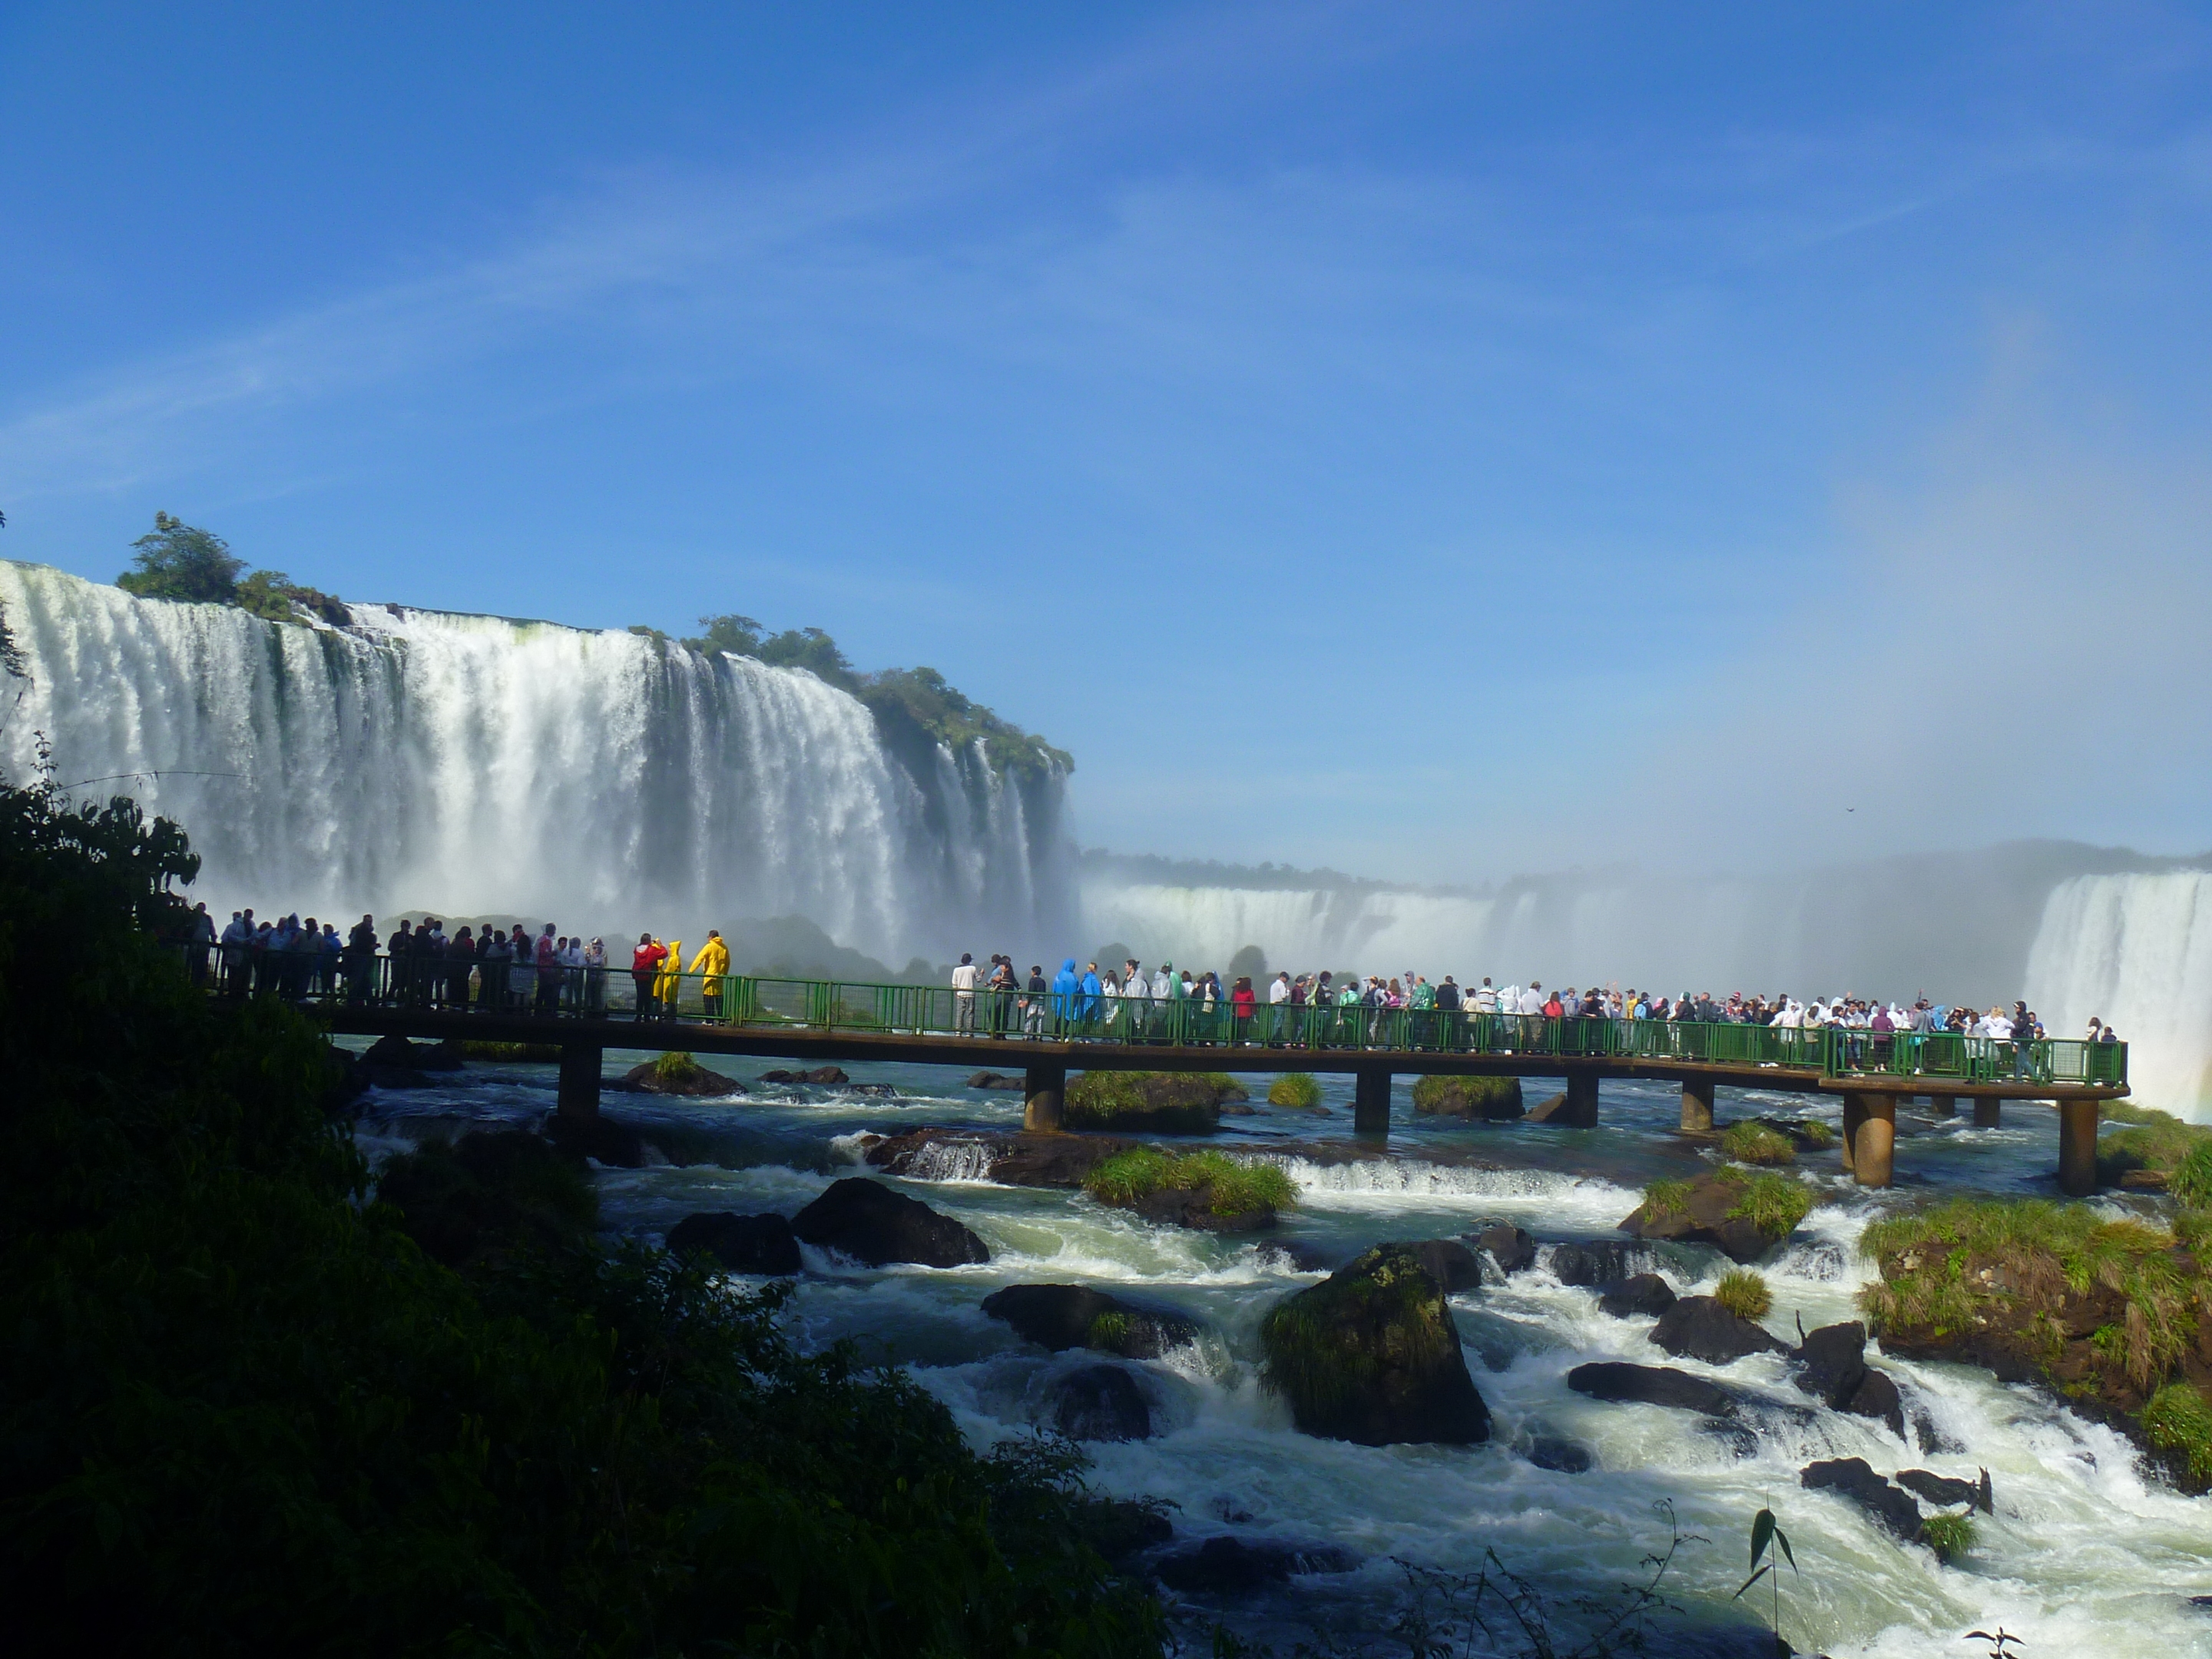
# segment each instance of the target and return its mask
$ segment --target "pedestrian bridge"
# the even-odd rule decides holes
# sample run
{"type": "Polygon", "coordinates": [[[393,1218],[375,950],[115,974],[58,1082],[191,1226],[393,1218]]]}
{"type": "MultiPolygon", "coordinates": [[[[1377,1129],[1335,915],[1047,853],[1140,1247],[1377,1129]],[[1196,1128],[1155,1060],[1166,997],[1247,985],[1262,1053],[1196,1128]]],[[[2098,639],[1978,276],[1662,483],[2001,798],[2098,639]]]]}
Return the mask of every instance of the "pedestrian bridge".
{"type": "Polygon", "coordinates": [[[489,987],[456,963],[380,957],[337,980],[289,988],[345,1033],[559,1043],[561,1112],[597,1113],[603,1050],[609,1048],[828,1060],[880,1060],[1024,1070],[1030,1128],[1057,1131],[1069,1069],[1333,1073],[1354,1076],[1356,1133],[1387,1135],[1391,1079],[1398,1074],[1564,1077],[1566,1097],[1548,1121],[1584,1129],[1599,1124],[1599,1083],[1611,1078],[1679,1083],[1684,1132],[1711,1133],[1718,1086],[1841,1096],[1844,1164],[1865,1186],[1890,1183],[1898,1103],[1925,1095],[1941,1116],[1971,1100],[1978,1125],[1995,1125],[2003,1101],[2051,1103],[2060,1113],[2059,1184],[2069,1194],[2093,1192],[2100,1101],[2126,1094],[2127,1046],[2064,1040],[2014,1042],[1959,1036],[1589,1018],[1566,1019],[1409,1009],[1262,1006],[1247,1018],[1194,1001],[1043,995],[1033,1017],[1027,994],[738,975],[657,975],[640,991],[627,970],[570,969],[544,982],[520,971],[489,987]]]}

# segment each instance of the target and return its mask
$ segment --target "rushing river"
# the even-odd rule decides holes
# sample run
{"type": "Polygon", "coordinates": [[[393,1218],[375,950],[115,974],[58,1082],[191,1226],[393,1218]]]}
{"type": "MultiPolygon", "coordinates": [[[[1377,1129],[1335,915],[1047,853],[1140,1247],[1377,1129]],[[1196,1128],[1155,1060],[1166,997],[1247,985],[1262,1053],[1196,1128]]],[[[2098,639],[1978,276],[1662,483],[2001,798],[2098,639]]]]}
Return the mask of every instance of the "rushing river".
{"type": "MultiPolygon", "coordinates": [[[[2002,1623],[2037,1656],[2212,1653],[2212,1505],[2147,1480],[2123,1437],[1978,1370],[1879,1358],[1905,1391],[1911,1446],[1874,1421],[1821,1411],[1811,1422],[1759,1419],[1755,1446],[1735,1445],[1682,1411],[1589,1401],[1566,1388],[1565,1372],[1591,1358],[1670,1364],[1805,1407],[1780,1356],[1754,1356],[1723,1369],[1666,1356],[1647,1341],[1651,1319],[1604,1316],[1595,1297],[1537,1267],[1451,1298],[1470,1369],[1494,1416],[1494,1439],[1479,1448],[1364,1448],[1303,1437],[1257,1380],[1257,1323],[1273,1302],[1323,1275],[1295,1268],[1265,1240],[1297,1240],[1340,1263],[1377,1240],[1457,1237],[1489,1220],[1514,1222],[1545,1243],[1611,1236],[1645,1180],[1694,1168],[1695,1154],[1671,1133],[1680,1097],[1662,1085],[1605,1083],[1600,1129],[1466,1126],[1413,1118],[1402,1080],[1387,1157],[1352,1156],[1349,1079],[1325,1079],[1326,1115],[1267,1109],[1264,1078],[1246,1078],[1257,1112],[1229,1120],[1212,1145],[1281,1159],[1300,1188],[1298,1207],[1260,1241],[1152,1226],[1078,1194],[962,1179],[895,1183],[981,1234],[994,1259],[975,1268],[865,1270],[811,1249],[792,1316],[806,1342],[848,1339],[913,1370],[981,1445],[1048,1419],[1053,1381],[1100,1355],[1044,1354],[979,1310],[989,1291],[1013,1283],[1079,1282],[1197,1317],[1206,1339],[1166,1360],[1131,1364],[1153,1408],[1153,1438],[1091,1447],[1100,1490],[1170,1500],[1178,1547],[1215,1534],[1350,1551],[1360,1565],[1257,1595],[1186,1605],[1285,1653],[1300,1642],[1401,1652],[1383,1634],[1410,1603],[1403,1561],[1453,1574],[1477,1571],[1488,1552],[1535,1585],[1571,1632],[1573,1599],[1648,1579],[1643,1559],[1668,1543],[1665,1499],[1687,1535],[1662,1588],[1679,1608],[1656,1620],[1655,1652],[1756,1651],[1747,1605],[1728,1600],[1745,1575],[1750,1519],[1771,1499],[1794,1544],[1802,1577],[1784,1577],[1781,1632],[1802,1651],[1888,1656],[1980,1653],[1963,1633],[2002,1623]],[[1806,1462],[1845,1456],[1994,1482],[1996,1513],[1959,1566],[1893,1539],[1840,1497],[1800,1489],[1806,1462]],[[1538,1435],[1580,1442],[1592,1465],[1578,1474],[1540,1468],[1527,1455],[1538,1435]]],[[[944,1068],[854,1066],[854,1082],[893,1085],[898,1099],[771,1085],[723,1104],[609,1095],[604,1110],[696,1162],[597,1172],[605,1228],[653,1238],[695,1211],[793,1212],[856,1164],[865,1135],[931,1125],[1017,1128],[1020,1095],[970,1091],[944,1068]]],[[[2001,1129],[1900,1115],[1897,1189],[1870,1196],[1842,1183],[1832,1154],[1807,1166],[1826,1197],[1765,1271],[1778,1335],[1849,1318],[1868,1271],[1855,1246],[1870,1217],[1936,1189],[2051,1194],[2057,1129],[2048,1109],[2010,1107],[2001,1129]]],[[[428,1091],[371,1095],[359,1131],[374,1158],[432,1133],[537,1121],[553,1103],[552,1066],[478,1066],[428,1091]]],[[[1702,1247],[1660,1247],[1653,1265],[1681,1292],[1711,1289],[1725,1262],[1702,1247]]],[[[1721,1116],[1802,1109],[1799,1097],[1722,1096],[1721,1116]]],[[[748,1080],[773,1062],[715,1062],[748,1080]]],[[[608,1055],[610,1072],[649,1057],[608,1055]]]]}

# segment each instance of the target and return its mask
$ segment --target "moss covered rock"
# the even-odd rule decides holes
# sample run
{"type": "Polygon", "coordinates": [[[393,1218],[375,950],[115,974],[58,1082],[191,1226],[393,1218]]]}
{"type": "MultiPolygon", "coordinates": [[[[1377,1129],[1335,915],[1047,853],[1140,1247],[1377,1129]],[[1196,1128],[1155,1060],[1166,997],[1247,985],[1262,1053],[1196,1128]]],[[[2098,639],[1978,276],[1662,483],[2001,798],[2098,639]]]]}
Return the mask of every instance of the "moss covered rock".
{"type": "Polygon", "coordinates": [[[1173,1349],[1196,1341],[1200,1333],[1196,1322],[1178,1313],[1136,1305],[1085,1285],[1041,1284],[1010,1285],[984,1298],[981,1306],[985,1315],[1007,1322],[1019,1335],[1054,1352],[1081,1346],[1136,1359],[1158,1358],[1173,1349]]]}
{"type": "Polygon", "coordinates": [[[1416,1114],[1456,1116],[1488,1121],[1511,1121],[1522,1118],[1525,1110],[1521,1079],[1505,1077],[1452,1076],[1423,1076],[1414,1083],[1412,1099],[1416,1114]]]}
{"type": "Polygon", "coordinates": [[[1093,1071],[1070,1079],[1065,1090],[1063,1126],[1069,1130],[1120,1129],[1158,1133],[1208,1133],[1218,1128],[1222,1103],[1248,1099],[1247,1091],[1226,1074],[1093,1071]]]}
{"type": "Polygon", "coordinates": [[[1443,1289],[1422,1265],[1415,1246],[1389,1243],[1371,1249],[1325,1281],[1290,1296],[1270,1310],[1261,1325],[1266,1385],[1289,1402],[1297,1428],[1307,1434],[1370,1445],[1406,1443],[1469,1444],[1489,1438],[1491,1415],[1468,1370],[1443,1289]]]}
{"type": "Polygon", "coordinates": [[[1741,1264],[1756,1261],[1788,1237],[1812,1206],[1812,1193],[1800,1182],[1762,1170],[1755,1174],[1730,1167],[1683,1181],[1657,1181],[1646,1188],[1644,1203],[1620,1224],[1621,1230],[1640,1238],[1709,1243],[1741,1264]]]}
{"type": "Polygon", "coordinates": [[[1279,1210],[1296,1202],[1296,1185],[1280,1168],[1271,1163],[1238,1160],[1214,1150],[1173,1154],[1155,1147],[1139,1146],[1127,1149],[1097,1165],[1084,1179],[1084,1188],[1101,1202],[1133,1210],[1152,1221],[1216,1231],[1248,1231],[1273,1227],[1279,1210]]]}
{"type": "Polygon", "coordinates": [[[1315,1110],[1322,1106],[1322,1090],[1316,1079],[1305,1073],[1289,1073],[1278,1077],[1270,1086],[1266,1098],[1270,1105],[1290,1109],[1315,1110]]]}

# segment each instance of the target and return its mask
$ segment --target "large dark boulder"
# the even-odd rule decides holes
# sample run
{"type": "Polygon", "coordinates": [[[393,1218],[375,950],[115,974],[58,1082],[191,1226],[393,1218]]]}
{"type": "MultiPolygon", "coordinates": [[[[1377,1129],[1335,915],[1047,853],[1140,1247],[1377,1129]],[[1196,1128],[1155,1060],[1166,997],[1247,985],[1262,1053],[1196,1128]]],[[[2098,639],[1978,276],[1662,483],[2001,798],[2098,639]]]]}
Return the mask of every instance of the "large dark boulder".
{"type": "Polygon", "coordinates": [[[850,1082],[848,1074],[838,1066],[828,1065],[811,1070],[774,1069],[762,1074],[757,1081],[763,1085],[840,1086],[850,1082]]]}
{"type": "Polygon", "coordinates": [[[326,1045],[323,1054],[324,1080],[321,1105],[327,1115],[338,1115],[372,1085],[362,1062],[351,1051],[326,1045]]]}
{"type": "Polygon", "coordinates": [[[976,1178],[985,1176],[1003,1184],[1057,1188],[1079,1188],[1095,1166],[1135,1144],[1123,1138],[1098,1135],[1022,1132],[1000,1134],[925,1126],[883,1139],[866,1150],[866,1163],[891,1175],[914,1179],[976,1178]]]}
{"type": "Polygon", "coordinates": [[[1789,1351],[1787,1345],[1755,1323],[1735,1314],[1711,1296],[1692,1296],[1680,1298],[1662,1315],[1650,1334],[1650,1340],[1674,1356],[1693,1358],[1712,1364],[1726,1364],[1751,1353],[1789,1351]]]}
{"type": "Polygon", "coordinates": [[[1600,1297],[1601,1310],[1613,1317],[1662,1315],[1675,1304],[1677,1297],[1664,1278],[1654,1273],[1638,1273],[1605,1288],[1600,1297]]]}
{"type": "Polygon", "coordinates": [[[1371,1445],[1403,1443],[1468,1444],[1489,1438],[1491,1413],[1469,1375],[1443,1288],[1407,1244],[1383,1244],[1372,1248],[1325,1281],[1286,1297],[1268,1312],[1261,1326],[1266,1382],[1289,1402],[1297,1427],[1304,1433],[1371,1445]]]}
{"type": "Polygon", "coordinates": [[[1060,1432],[1074,1440],[1121,1442],[1146,1439],[1152,1435],[1151,1410],[1134,1379],[1121,1367],[1107,1364],[1087,1366],[1066,1375],[1058,1384],[1053,1421],[1060,1432]]]}
{"type": "Polygon", "coordinates": [[[1559,1436],[1539,1434],[1534,1438],[1528,1454],[1528,1462],[1536,1467],[1557,1472],[1577,1474],[1587,1472],[1592,1465],[1593,1459],[1588,1449],[1577,1442],[1559,1436]]]}
{"type": "Polygon", "coordinates": [[[1926,1469],[1907,1469],[1898,1472],[1893,1478],[1897,1485],[1933,1504],[1942,1507],[1966,1504],[1994,1515],[1992,1485],[1987,1468],[1978,1470],[1978,1481],[1945,1477],[1926,1469]]]}
{"type": "Polygon", "coordinates": [[[839,1180],[793,1218],[792,1230],[800,1241],[837,1250],[870,1267],[904,1261],[942,1268],[988,1261],[990,1255],[981,1239],[963,1224],[875,1181],[855,1177],[839,1180]]]}
{"type": "Polygon", "coordinates": [[[668,1097],[707,1098],[744,1094],[748,1090],[744,1083],[697,1064],[688,1054],[669,1054],[631,1069],[619,1079],[603,1085],[610,1090],[668,1097]]]}
{"type": "Polygon", "coordinates": [[[1003,1074],[992,1071],[977,1071],[967,1080],[965,1086],[971,1089],[1021,1091],[1026,1089],[1026,1078],[1021,1074],[1003,1074]]]}
{"type": "Polygon", "coordinates": [[[1068,1078],[1063,1094],[1063,1121],[1069,1130],[1128,1130],[1148,1133],[1207,1133],[1218,1127],[1219,1106],[1225,1101],[1244,1102],[1249,1092],[1224,1074],[1091,1071],[1068,1078]]]}
{"type": "Polygon", "coordinates": [[[1502,1223],[1487,1225],[1468,1237],[1474,1248],[1489,1252],[1503,1273],[1509,1275],[1534,1265],[1538,1255],[1535,1241],[1526,1231],[1510,1224],[1502,1223]]]}
{"type": "Polygon", "coordinates": [[[1424,1267],[1448,1293],[1478,1288],[1481,1281],[1480,1261],[1465,1243],[1454,1240],[1436,1239],[1419,1242],[1410,1246],[1424,1267]]]}
{"type": "Polygon", "coordinates": [[[731,1272],[787,1277],[801,1272],[801,1261],[797,1241],[788,1220],[779,1214],[743,1215],[726,1211],[688,1215],[668,1232],[666,1242],[670,1251],[680,1255],[703,1251],[731,1272]]]}
{"type": "Polygon", "coordinates": [[[1716,1419],[1735,1418],[1739,1410],[1738,1396],[1719,1385],[1673,1368],[1644,1366],[1624,1362],[1590,1362],[1571,1370],[1566,1379],[1569,1388],[1597,1400],[1616,1402],[1654,1404],[1685,1410],[1716,1419]]]}
{"type": "Polygon", "coordinates": [[[1138,1359],[1158,1358],[1171,1349],[1194,1341],[1200,1332],[1197,1323],[1180,1314],[1135,1305],[1087,1286],[1048,1284],[1012,1285],[987,1296],[981,1306],[987,1316],[1006,1321],[1022,1337],[1054,1352],[1084,1346],[1138,1359]]]}
{"type": "Polygon", "coordinates": [[[1547,1261],[1555,1276],[1565,1285],[1586,1287],[1602,1286],[1622,1281],[1635,1271],[1636,1247],[1624,1242],[1602,1240],[1559,1243],[1548,1248],[1547,1261]]]}
{"type": "Polygon", "coordinates": [[[1143,1551],[1171,1540],[1173,1526],[1156,1502],[1132,1499],[1092,1499],[1078,1509],[1078,1521],[1085,1540],[1109,1563],[1120,1563],[1143,1551]]]}
{"type": "Polygon", "coordinates": [[[1911,1541],[1918,1538],[1922,1522],[1921,1510],[1913,1498],[1875,1473],[1864,1460],[1856,1457],[1813,1462],[1801,1473],[1801,1484],[1808,1490],[1830,1490],[1856,1504],[1902,1540],[1911,1541]]]}
{"type": "Polygon", "coordinates": [[[585,1116],[556,1113],[546,1118],[543,1128],[544,1138],[564,1153],[577,1159],[589,1158],[606,1167],[632,1169],[645,1168],[648,1158],[647,1145],[634,1128],[594,1112],[585,1116]]]}
{"type": "Polygon", "coordinates": [[[1246,1594],[1286,1581],[1293,1576],[1352,1571],[1359,1563],[1357,1557],[1334,1546],[1250,1543],[1229,1536],[1218,1536],[1162,1558],[1154,1569],[1162,1583],[1179,1592],[1224,1595],[1246,1594]]]}
{"type": "Polygon", "coordinates": [[[1766,1172],[1754,1176],[1731,1168],[1698,1175],[1686,1182],[1654,1183],[1643,1203],[1619,1224],[1622,1231],[1639,1238],[1710,1243],[1741,1264],[1761,1258],[1787,1237],[1810,1203],[1810,1195],[1801,1185],[1766,1172]]]}
{"type": "Polygon", "coordinates": [[[394,1032],[379,1038],[360,1058],[363,1066],[425,1072],[459,1072],[465,1068],[459,1046],[448,1041],[435,1044],[415,1042],[394,1032]]]}
{"type": "Polygon", "coordinates": [[[1796,1382],[1799,1389],[1822,1399],[1831,1408],[1883,1421],[1902,1438],[1904,1432],[1903,1405],[1893,1379],[1864,1364],[1865,1326],[1856,1321],[1820,1328],[1807,1335],[1795,1354],[1802,1367],[1796,1382]]]}

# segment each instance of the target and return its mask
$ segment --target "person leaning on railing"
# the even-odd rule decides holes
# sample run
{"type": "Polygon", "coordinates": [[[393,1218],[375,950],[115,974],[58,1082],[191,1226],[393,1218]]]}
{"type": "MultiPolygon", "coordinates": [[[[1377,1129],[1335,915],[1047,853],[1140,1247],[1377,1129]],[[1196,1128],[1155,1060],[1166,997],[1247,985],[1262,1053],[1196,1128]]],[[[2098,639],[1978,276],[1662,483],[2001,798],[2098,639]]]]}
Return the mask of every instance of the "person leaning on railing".
{"type": "Polygon", "coordinates": [[[706,939],[693,958],[689,971],[695,975],[703,975],[702,992],[705,1012],[709,1018],[719,1016],[725,975],[728,973],[731,958],[726,945],[717,929],[710,928],[706,939]]]}
{"type": "Polygon", "coordinates": [[[655,1012],[654,986],[659,968],[667,953],[650,933],[641,933],[633,956],[632,974],[635,990],[634,1001],[634,1018],[641,1021],[653,1017],[655,1012]]]}

